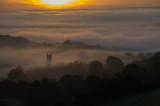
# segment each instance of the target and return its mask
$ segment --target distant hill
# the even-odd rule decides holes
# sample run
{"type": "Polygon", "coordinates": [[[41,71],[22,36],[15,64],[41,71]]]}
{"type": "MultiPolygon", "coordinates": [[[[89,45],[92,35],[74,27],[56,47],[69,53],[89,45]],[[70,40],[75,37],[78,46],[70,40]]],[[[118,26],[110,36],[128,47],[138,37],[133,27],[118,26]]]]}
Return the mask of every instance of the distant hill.
{"type": "Polygon", "coordinates": [[[0,47],[26,47],[28,46],[33,42],[23,37],[15,37],[8,35],[0,35],[0,47]]]}
{"type": "Polygon", "coordinates": [[[0,35],[0,48],[6,48],[4,47],[9,48],[56,48],[62,50],[77,49],[93,49],[108,50],[119,50],[117,51],[126,50],[131,51],[133,50],[128,48],[114,47],[106,47],[98,45],[92,46],[87,45],[82,42],[78,41],[65,40],[64,42],[51,42],[53,43],[47,42],[38,42],[30,40],[24,37],[18,37],[7,35],[0,35]]]}
{"type": "Polygon", "coordinates": [[[67,49],[71,48],[69,49],[74,48],[91,48],[89,49],[94,48],[92,49],[100,48],[100,46],[89,46],[84,44],[84,43],[77,41],[73,41],[73,42],[70,40],[65,40],[65,41],[61,43],[57,43],[53,42],[54,43],[44,42],[38,42],[30,40],[24,37],[18,37],[7,35],[0,35],[0,47],[3,48],[1,47],[16,48],[58,48],[67,49]]]}

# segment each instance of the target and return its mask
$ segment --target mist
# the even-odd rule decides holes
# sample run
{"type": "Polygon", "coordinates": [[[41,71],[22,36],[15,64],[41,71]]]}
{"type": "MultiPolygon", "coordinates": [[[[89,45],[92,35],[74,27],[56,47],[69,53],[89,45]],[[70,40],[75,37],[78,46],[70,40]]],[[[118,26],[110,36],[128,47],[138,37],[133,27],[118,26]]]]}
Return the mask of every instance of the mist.
{"type": "Polygon", "coordinates": [[[138,51],[151,52],[159,50],[159,48],[155,45],[159,45],[160,21],[159,16],[160,8],[144,8],[136,7],[134,8],[124,8],[116,9],[118,8],[95,10],[34,10],[26,11],[28,10],[22,11],[0,11],[0,24],[1,22],[0,28],[1,34],[7,34],[15,36],[21,36],[26,37],[32,40],[39,41],[54,42],[59,41],[63,41],[67,39],[76,40],[81,41],[89,45],[97,45],[97,44],[105,46],[114,47],[124,47],[134,49],[138,51]]]}
{"type": "MultiPolygon", "coordinates": [[[[1,60],[0,61],[0,68],[1,70],[0,75],[1,75],[0,77],[7,77],[8,72],[13,68],[18,67],[23,67],[25,72],[32,70],[36,68],[45,68],[46,66],[46,59],[47,53],[52,53],[53,55],[53,60],[52,64],[53,68],[58,66],[59,67],[69,64],[69,63],[80,62],[84,64],[87,64],[91,62],[92,61],[97,60],[101,62],[102,64],[106,64],[106,60],[108,56],[113,55],[111,56],[116,56],[122,58],[125,52],[128,52],[126,51],[121,51],[105,50],[101,50],[91,49],[93,50],[87,49],[76,49],[60,50],[57,48],[31,48],[20,49],[16,48],[1,48],[0,52],[0,56],[1,60]]],[[[64,72],[62,73],[66,74],[68,73],[64,72]]],[[[124,63],[126,61],[125,59],[124,63]]],[[[55,73],[57,72],[58,74],[57,70],[55,73]]],[[[79,73],[81,73],[80,71],[79,73]]]]}

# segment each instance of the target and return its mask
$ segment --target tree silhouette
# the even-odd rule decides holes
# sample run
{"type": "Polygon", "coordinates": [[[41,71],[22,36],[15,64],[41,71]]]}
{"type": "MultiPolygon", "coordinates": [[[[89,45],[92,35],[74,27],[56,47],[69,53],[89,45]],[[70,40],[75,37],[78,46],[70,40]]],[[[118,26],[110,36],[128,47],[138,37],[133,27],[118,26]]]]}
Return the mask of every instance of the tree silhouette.
{"type": "Polygon", "coordinates": [[[87,88],[91,89],[96,87],[101,81],[102,80],[98,77],[94,76],[88,76],[84,81],[84,87],[87,88]]]}
{"type": "Polygon", "coordinates": [[[129,64],[122,70],[122,74],[126,76],[133,77],[139,79],[144,80],[148,79],[148,73],[144,68],[139,66],[140,65],[134,64],[129,64]]]}
{"type": "Polygon", "coordinates": [[[18,67],[16,68],[11,70],[8,75],[8,79],[14,81],[15,81],[18,82],[16,81],[26,80],[26,76],[23,71],[23,68],[22,67],[18,67]]]}
{"type": "Polygon", "coordinates": [[[116,71],[116,72],[121,70],[124,66],[124,65],[120,58],[119,58],[112,56],[108,56],[107,61],[106,59],[107,65],[108,63],[111,67],[112,71],[116,71]]]}
{"type": "Polygon", "coordinates": [[[98,73],[104,70],[103,64],[99,61],[97,60],[90,62],[89,67],[90,70],[95,73],[98,73]]]}
{"type": "Polygon", "coordinates": [[[71,45],[72,43],[72,41],[70,40],[65,40],[63,44],[66,45],[71,45]]]}

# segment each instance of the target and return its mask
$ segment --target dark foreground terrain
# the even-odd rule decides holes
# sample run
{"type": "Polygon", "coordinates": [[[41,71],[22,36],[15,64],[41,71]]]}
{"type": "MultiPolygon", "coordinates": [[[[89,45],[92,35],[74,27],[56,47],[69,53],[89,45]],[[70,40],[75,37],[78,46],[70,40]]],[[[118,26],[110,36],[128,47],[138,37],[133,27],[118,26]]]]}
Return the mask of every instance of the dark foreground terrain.
{"type": "MultiPolygon", "coordinates": [[[[98,61],[93,61],[89,64],[84,66],[89,68],[88,69],[90,73],[86,76],[74,75],[65,75],[59,79],[48,78],[36,79],[29,77],[28,74],[24,73],[22,68],[18,68],[12,69],[8,75],[8,79],[4,79],[0,81],[0,106],[118,106],[159,106],[160,94],[160,53],[156,53],[155,55],[150,58],[146,59],[142,59],[141,61],[136,61],[128,65],[124,65],[122,61],[118,58],[110,56],[108,57],[107,62],[111,67],[107,69],[105,69],[102,63],[98,61]],[[108,71],[114,72],[114,75],[110,75],[105,72],[108,71]]],[[[82,69],[83,65],[78,63],[74,64],[70,64],[66,70],[72,69],[82,69]]]]}

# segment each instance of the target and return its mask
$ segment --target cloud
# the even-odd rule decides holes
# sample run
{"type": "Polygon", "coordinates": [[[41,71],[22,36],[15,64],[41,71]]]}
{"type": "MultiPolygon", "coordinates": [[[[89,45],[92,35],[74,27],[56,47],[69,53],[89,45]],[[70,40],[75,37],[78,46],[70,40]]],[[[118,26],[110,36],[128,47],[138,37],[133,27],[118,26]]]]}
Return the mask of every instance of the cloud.
{"type": "Polygon", "coordinates": [[[88,44],[93,44],[91,45],[100,44],[105,46],[118,47],[124,47],[142,49],[146,49],[150,50],[157,49],[156,44],[159,44],[159,32],[160,34],[159,26],[160,18],[159,20],[160,14],[159,15],[160,9],[156,8],[144,9],[129,9],[124,8],[126,9],[96,10],[50,10],[46,11],[42,10],[18,11],[5,11],[7,12],[1,11],[0,14],[0,24],[1,22],[0,28],[1,34],[8,34],[16,36],[24,36],[34,40],[43,41],[63,41],[67,39],[79,40],[88,44]]]}
{"type": "Polygon", "coordinates": [[[160,9],[139,9],[137,12],[137,9],[124,9],[120,10],[116,9],[114,10],[67,10],[63,10],[43,11],[0,11],[0,13],[1,27],[3,24],[4,28],[6,24],[7,25],[11,23],[12,26],[16,27],[16,25],[22,24],[22,23],[27,26],[31,25],[36,26],[37,23],[40,27],[40,24],[46,26],[46,24],[51,26],[56,26],[56,24],[63,24],[63,25],[67,24],[67,26],[71,26],[73,24],[80,24],[85,26],[86,25],[90,24],[90,27],[92,24],[92,26],[100,24],[102,27],[102,25],[117,24],[126,24],[126,23],[130,24],[134,24],[155,23],[160,22],[160,18],[159,20],[160,14],[159,15],[160,9]],[[17,24],[13,24],[14,23],[15,23],[17,24]]]}
{"type": "Polygon", "coordinates": [[[117,31],[108,29],[108,31],[103,31],[101,28],[102,32],[97,29],[95,31],[95,28],[88,29],[82,30],[84,29],[75,29],[72,31],[73,29],[57,29],[59,30],[53,29],[48,29],[44,30],[33,29],[29,31],[28,30],[24,30],[12,32],[12,35],[17,36],[24,36],[31,39],[41,41],[47,41],[52,42],[59,41],[63,41],[67,39],[75,40],[77,41],[81,41],[85,43],[90,45],[94,45],[98,44],[109,47],[130,48],[132,49],[153,51],[154,50],[159,48],[155,45],[159,45],[160,44],[159,41],[160,37],[159,32],[160,34],[159,28],[146,27],[140,28],[134,28],[134,30],[132,26],[132,29],[122,28],[124,29],[115,30],[117,31]]]}

